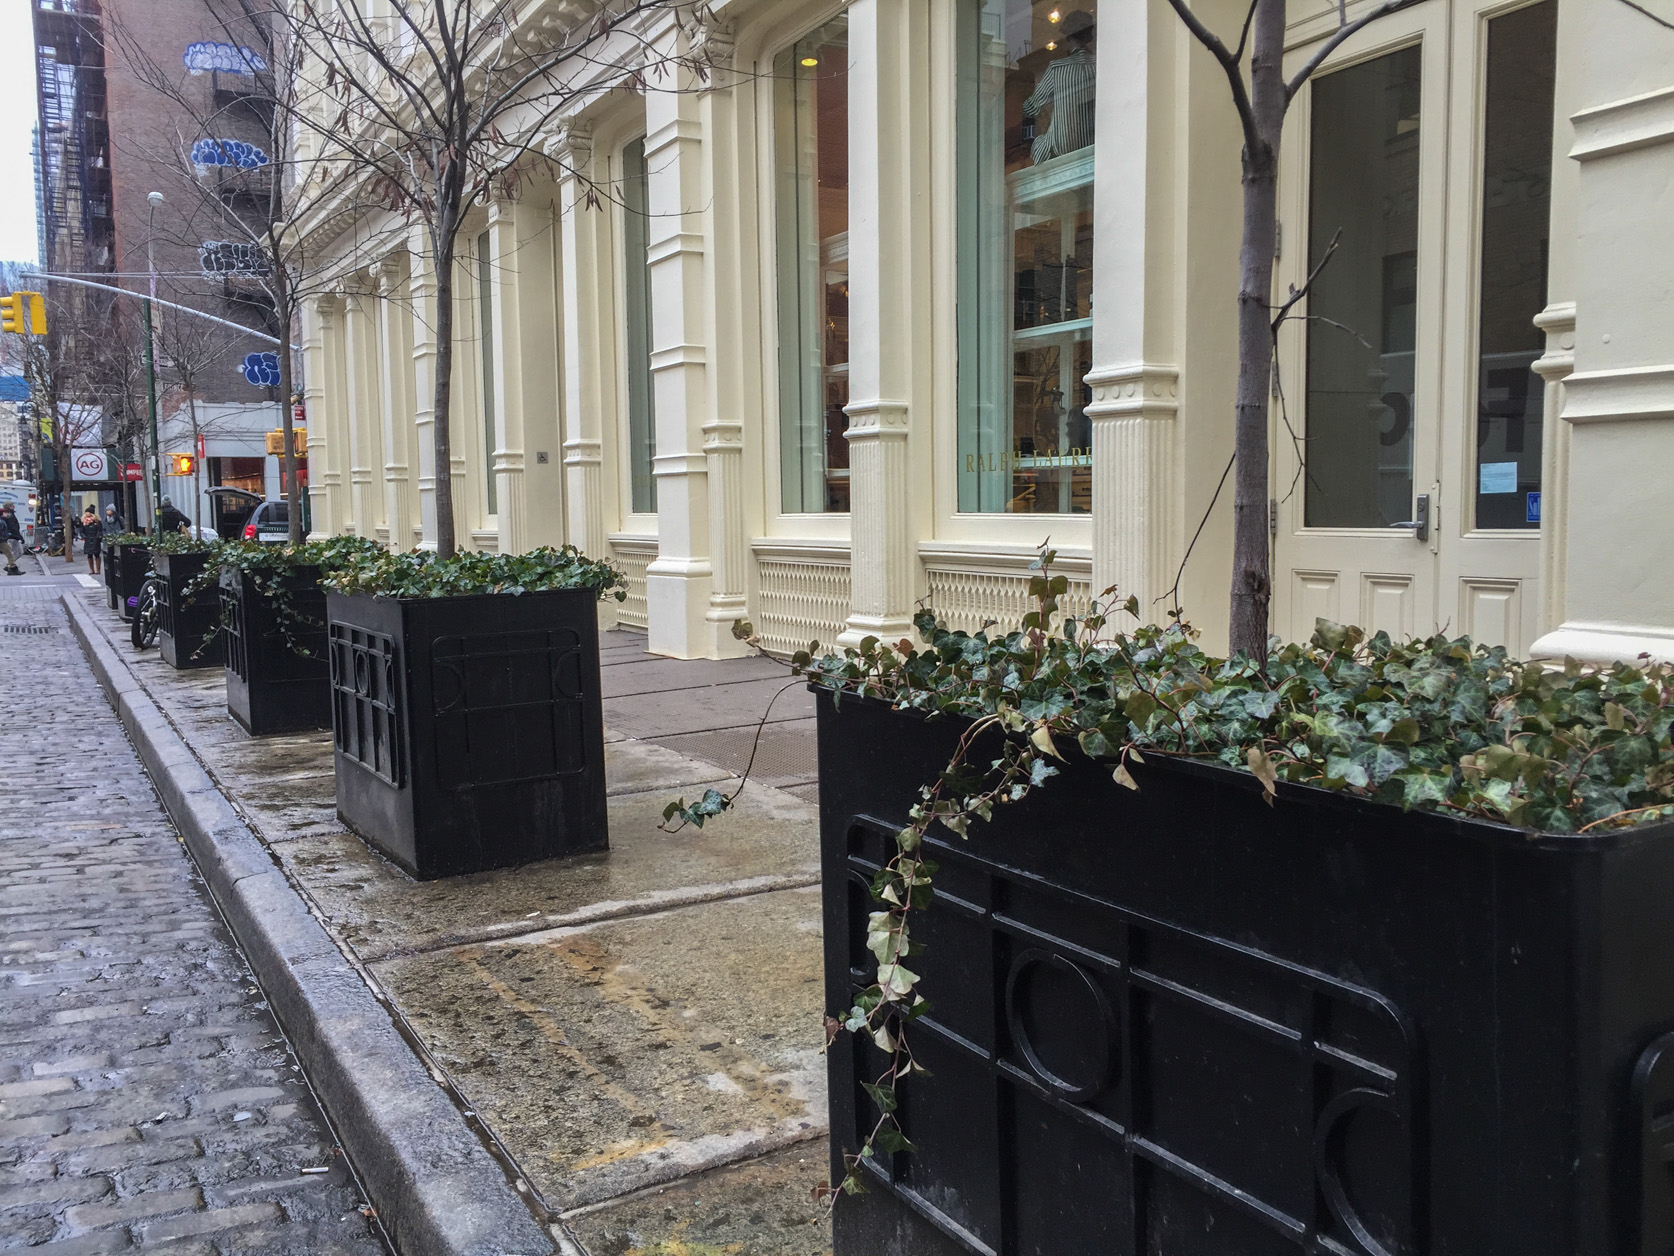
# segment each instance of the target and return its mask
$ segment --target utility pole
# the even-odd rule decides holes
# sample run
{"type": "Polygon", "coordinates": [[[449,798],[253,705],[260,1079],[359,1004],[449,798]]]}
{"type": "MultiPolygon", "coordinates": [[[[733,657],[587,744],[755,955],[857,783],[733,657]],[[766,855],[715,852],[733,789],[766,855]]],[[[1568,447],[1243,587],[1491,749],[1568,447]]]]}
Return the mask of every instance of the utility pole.
{"type": "Polygon", "coordinates": [[[162,502],[160,448],[158,428],[158,408],[156,383],[152,305],[157,295],[157,273],[155,268],[153,243],[155,211],[166,200],[161,192],[153,191],[148,194],[147,266],[148,274],[148,295],[142,303],[145,340],[144,360],[147,378],[149,419],[149,434],[152,455],[153,505],[152,531],[155,536],[161,537],[160,515],[162,502]]]}

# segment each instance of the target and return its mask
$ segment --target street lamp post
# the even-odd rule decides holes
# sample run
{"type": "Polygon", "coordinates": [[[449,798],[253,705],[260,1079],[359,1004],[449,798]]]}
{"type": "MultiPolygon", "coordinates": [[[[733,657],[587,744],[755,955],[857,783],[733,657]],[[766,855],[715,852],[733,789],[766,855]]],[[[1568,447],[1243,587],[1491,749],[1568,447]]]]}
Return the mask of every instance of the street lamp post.
{"type": "Polygon", "coordinates": [[[161,538],[160,516],[162,500],[160,450],[158,428],[158,412],[155,364],[152,304],[157,294],[157,274],[154,261],[153,240],[155,211],[166,200],[161,192],[153,191],[148,194],[147,266],[148,274],[148,297],[142,302],[145,339],[144,360],[147,378],[150,440],[152,453],[153,507],[153,533],[161,538]]]}

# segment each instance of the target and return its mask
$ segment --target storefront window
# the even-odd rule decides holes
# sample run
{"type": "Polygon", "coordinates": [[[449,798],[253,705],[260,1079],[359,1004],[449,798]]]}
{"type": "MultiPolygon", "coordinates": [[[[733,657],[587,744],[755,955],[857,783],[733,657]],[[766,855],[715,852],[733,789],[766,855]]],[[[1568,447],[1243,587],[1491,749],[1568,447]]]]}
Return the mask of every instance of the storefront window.
{"type": "Polygon", "coordinates": [[[622,153],[623,175],[622,185],[630,479],[632,512],[646,514],[657,512],[656,485],[652,470],[655,453],[655,409],[650,359],[651,301],[647,253],[648,241],[647,171],[643,137],[626,144],[622,153]]]}
{"type": "Polygon", "coordinates": [[[1317,261],[1336,237],[1338,248],[1316,279],[1308,299],[1305,522],[1311,527],[1382,528],[1413,518],[1419,161],[1420,145],[1421,49],[1415,46],[1321,77],[1313,86],[1308,257],[1317,261]]]}
{"type": "Polygon", "coordinates": [[[482,401],[485,450],[485,513],[491,516],[497,514],[497,478],[494,467],[494,453],[496,446],[492,293],[490,232],[485,231],[477,238],[479,328],[482,375],[482,401]]]}
{"type": "Polygon", "coordinates": [[[1090,391],[1084,381],[1091,365],[1096,27],[1091,6],[1048,0],[967,0],[959,9],[959,389],[958,508],[965,512],[1084,513],[1091,507],[1090,391]]]}
{"type": "Polygon", "coordinates": [[[1479,528],[1537,528],[1540,524],[1543,381],[1530,369],[1543,350],[1543,337],[1532,321],[1546,305],[1557,5],[1549,0],[1497,18],[1489,22],[1480,267],[1480,311],[1475,526],[1479,528]]]}
{"type": "Polygon", "coordinates": [[[775,62],[779,338],[782,507],[785,513],[847,512],[850,508],[846,405],[848,401],[848,78],[847,19],[840,16],[780,54],[775,62]]]}

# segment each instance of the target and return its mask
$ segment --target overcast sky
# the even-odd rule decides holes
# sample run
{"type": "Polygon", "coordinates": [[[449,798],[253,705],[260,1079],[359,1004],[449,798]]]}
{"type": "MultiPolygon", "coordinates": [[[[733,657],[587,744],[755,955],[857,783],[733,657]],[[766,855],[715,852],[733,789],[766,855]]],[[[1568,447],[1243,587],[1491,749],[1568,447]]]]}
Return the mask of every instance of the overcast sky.
{"type": "Polygon", "coordinates": [[[37,261],[37,248],[34,175],[30,152],[31,134],[37,116],[30,0],[0,0],[0,260],[37,261]]]}

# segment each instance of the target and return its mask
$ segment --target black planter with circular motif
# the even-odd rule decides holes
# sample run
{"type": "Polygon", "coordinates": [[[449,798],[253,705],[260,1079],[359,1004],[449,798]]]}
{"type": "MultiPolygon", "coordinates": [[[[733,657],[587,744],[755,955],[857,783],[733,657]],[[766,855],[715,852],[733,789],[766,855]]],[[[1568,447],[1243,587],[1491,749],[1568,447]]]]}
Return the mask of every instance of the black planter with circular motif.
{"type": "Polygon", "coordinates": [[[401,599],[327,592],[337,814],[349,827],[413,875],[425,880],[608,848],[596,593],[588,588],[526,593],[401,599]]]}
{"type": "MultiPolygon", "coordinates": [[[[961,839],[942,829],[927,837],[925,855],[936,863],[934,903],[915,919],[912,967],[933,1010],[906,1030],[915,1058],[929,1070],[900,1084],[900,1124],[918,1149],[867,1162],[868,1193],[838,1201],[836,1256],[1301,1256],[1305,1253],[1550,1256],[1668,1252],[1674,1226],[1674,823],[1557,837],[1284,784],[1270,807],[1249,774],[1147,755],[1134,793],[1114,783],[1108,767],[1074,755],[1057,777],[961,839]]],[[[876,970],[865,941],[871,881],[923,786],[945,768],[962,725],[818,693],[827,1013],[840,1018],[876,970]]],[[[886,1069],[872,1042],[843,1031],[829,1049],[833,1173],[863,1142],[878,1116],[862,1087],[886,1069]]],[[[997,740],[971,754],[980,765],[994,759],[997,740]]]]}

